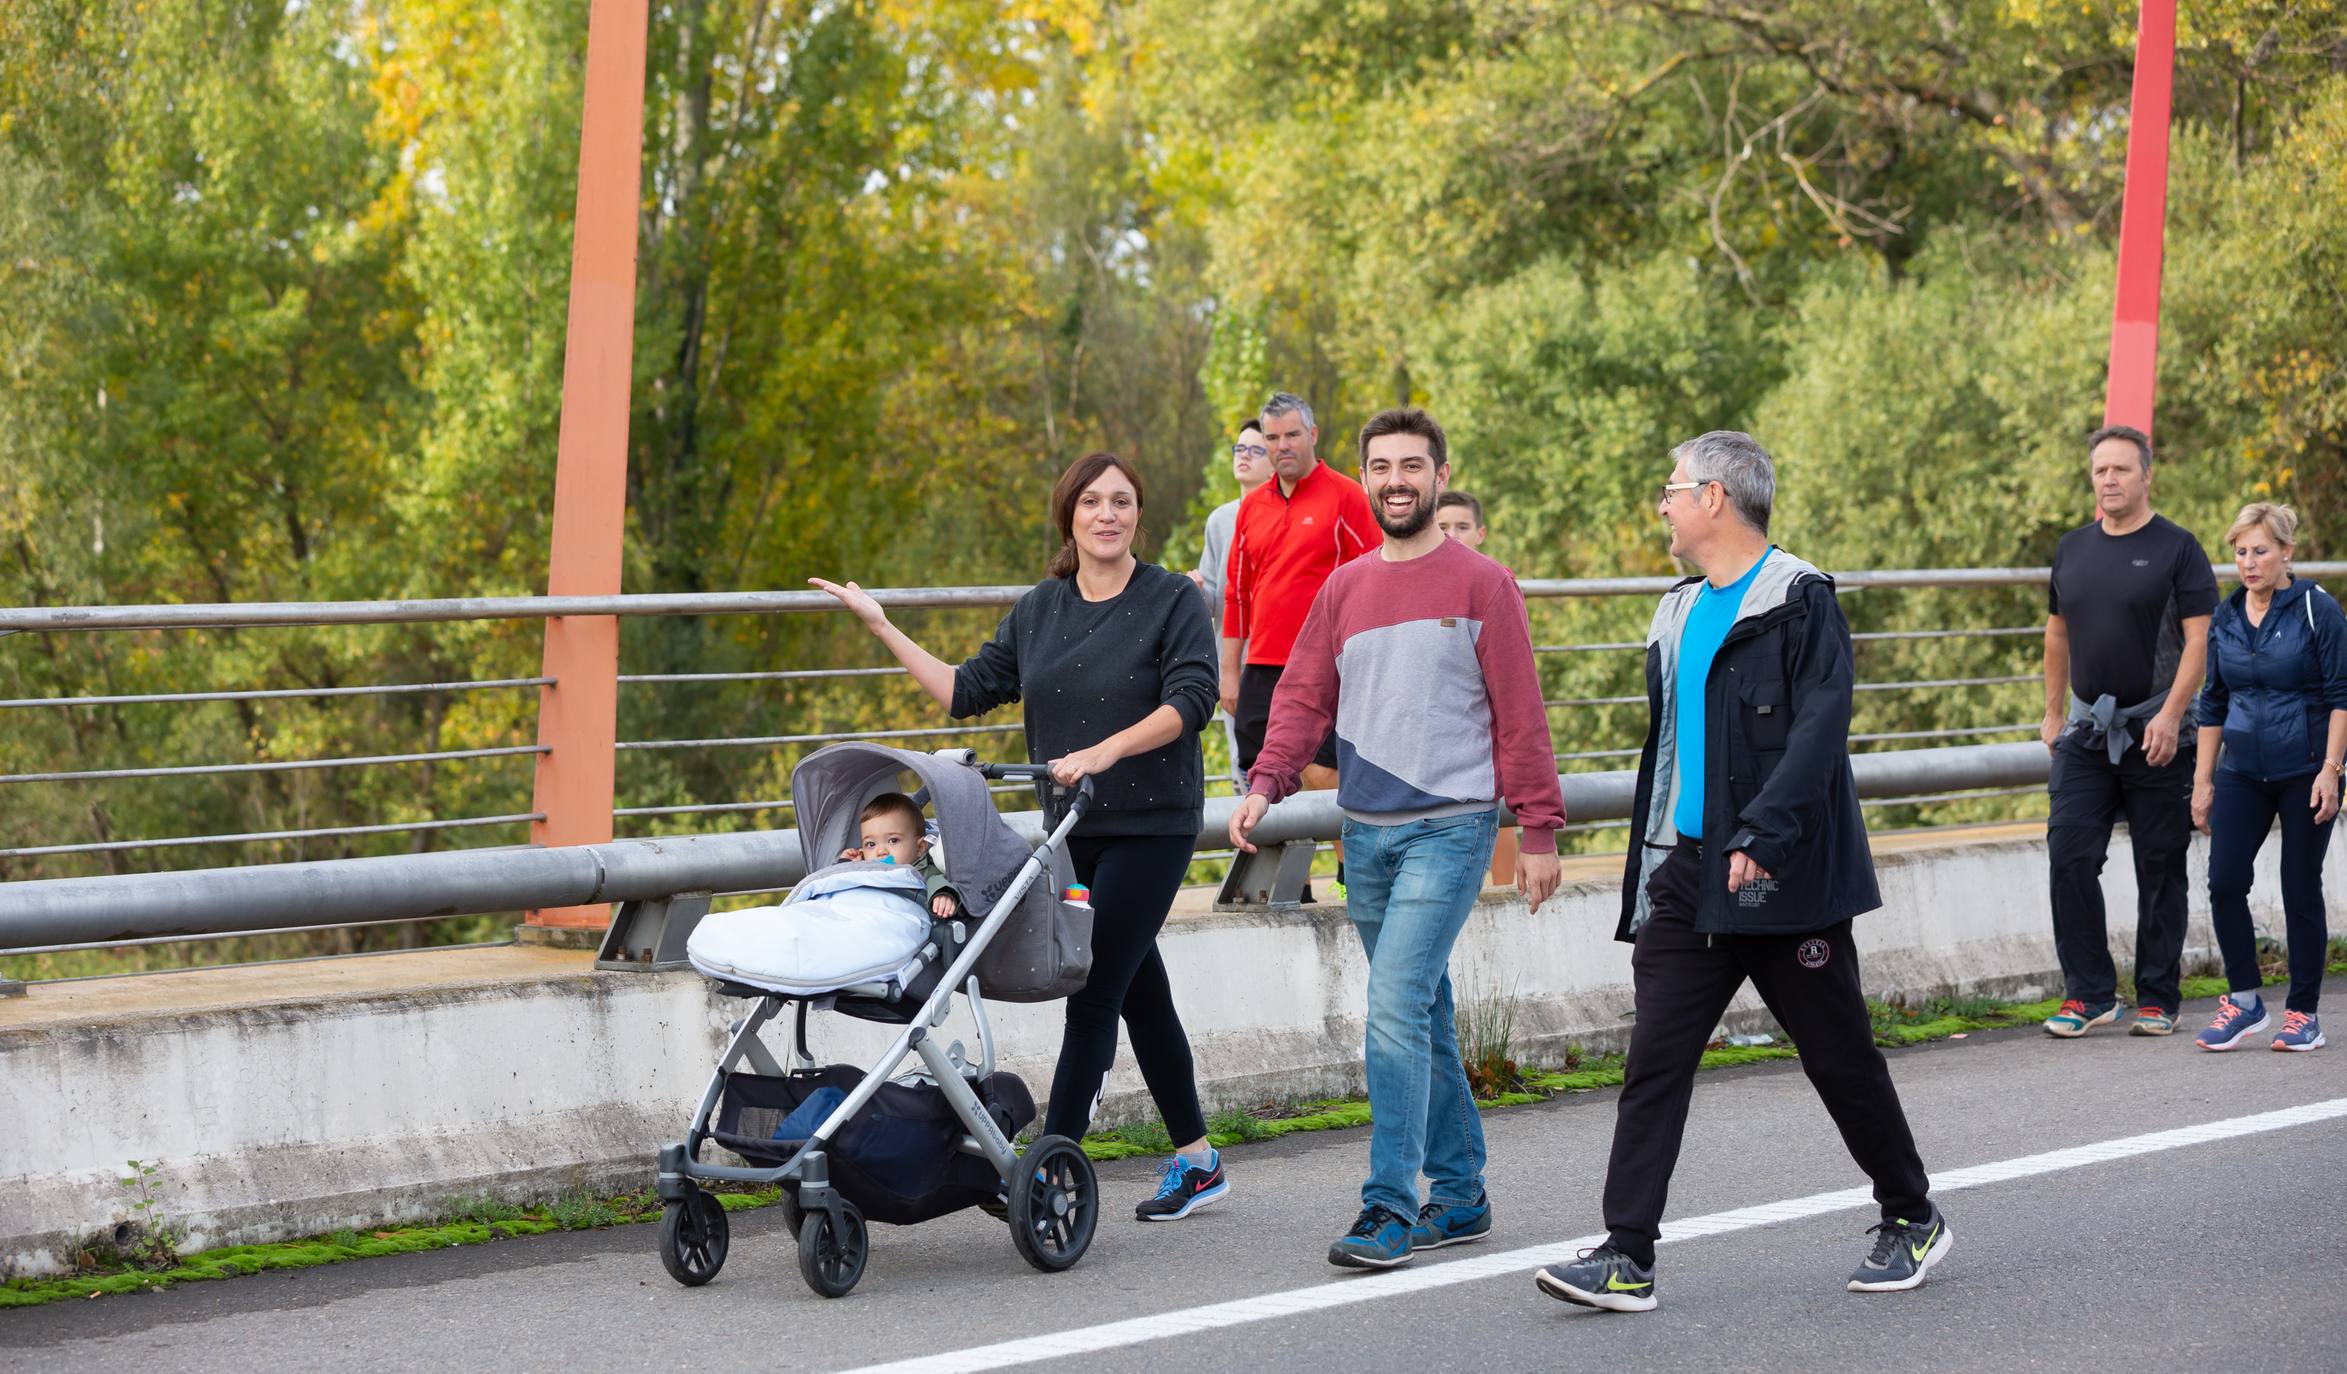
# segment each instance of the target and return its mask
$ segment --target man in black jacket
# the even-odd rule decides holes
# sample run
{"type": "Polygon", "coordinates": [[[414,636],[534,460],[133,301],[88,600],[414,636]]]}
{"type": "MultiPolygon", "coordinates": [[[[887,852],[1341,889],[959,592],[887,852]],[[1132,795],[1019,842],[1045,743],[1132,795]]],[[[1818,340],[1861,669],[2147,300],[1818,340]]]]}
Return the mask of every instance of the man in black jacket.
{"type": "Polygon", "coordinates": [[[1640,1312],[1656,1306],[1654,1251],[1701,1054],[1720,1018],[1747,978],[1801,1052],[1800,1063],[1874,1187],[1883,1215],[1870,1253],[1846,1284],[1852,1292],[1914,1289],[1951,1243],[1863,1003],[1851,920],[1881,904],[1846,747],[1854,684],[1850,635],[1829,578],[1767,542],[1775,482],[1771,458],[1748,434],[1712,431],[1672,450],[1676,465],[1658,500],[1673,555],[1702,572],[1666,592],[1648,631],[1647,680],[1651,719],[1638,773],[1619,938],[1632,943],[1636,1014],[1603,1198],[1608,1243],[1535,1275],[1543,1292],[1585,1306],[1640,1312]]]}

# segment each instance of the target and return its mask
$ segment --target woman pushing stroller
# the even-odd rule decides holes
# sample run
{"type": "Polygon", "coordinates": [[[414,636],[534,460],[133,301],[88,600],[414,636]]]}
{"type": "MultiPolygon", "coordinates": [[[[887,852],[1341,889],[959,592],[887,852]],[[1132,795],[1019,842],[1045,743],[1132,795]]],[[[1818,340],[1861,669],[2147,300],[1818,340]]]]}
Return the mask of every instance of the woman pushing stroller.
{"type": "Polygon", "coordinates": [[[1137,559],[1132,551],[1144,504],[1139,474],[1122,458],[1099,452],[1078,460],[1060,477],[1052,495],[1052,520],[1063,541],[1043,580],[1016,603],[990,640],[957,668],[911,640],[857,584],[809,579],[857,616],[953,718],[967,718],[1023,699],[1029,758],[1047,764],[1063,787],[1092,777],[1097,800],[1070,835],[1068,856],[1095,909],[1091,971],[1083,988],[1071,998],[1043,1131],[1078,1141],[1086,1134],[1114,1058],[1120,1015],[1145,1083],[1177,1147],[1153,1196],[1135,1207],[1142,1221],[1176,1220],[1226,1195],[1228,1184],[1199,1107],[1191,1052],[1155,942],[1188,867],[1203,821],[1204,773],[1198,733],[1211,717],[1218,690],[1216,642],[1190,579],[1137,559]]]}

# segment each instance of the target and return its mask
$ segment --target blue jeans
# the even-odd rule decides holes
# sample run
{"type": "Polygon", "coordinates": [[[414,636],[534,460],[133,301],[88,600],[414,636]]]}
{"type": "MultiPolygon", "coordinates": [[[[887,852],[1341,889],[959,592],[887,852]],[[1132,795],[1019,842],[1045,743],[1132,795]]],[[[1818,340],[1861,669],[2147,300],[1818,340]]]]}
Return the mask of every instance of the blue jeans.
{"type": "Polygon", "coordinates": [[[1414,1219],[1419,1206],[1418,1177],[1422,1169],[1430,1182],[1430,1202],[1470,1204],[1483,1195],[1484,1138],[1457,1044],[1447,966],[1451,949],[1480,892],[1498,831],[1496,811],[1383,826],[1344,821],[1346,906],[1365,947],[1370,969],[1365,1054],[1371,1115],[1370,1174],[1362,1189],[1362,1201],[1414,1219]]]}

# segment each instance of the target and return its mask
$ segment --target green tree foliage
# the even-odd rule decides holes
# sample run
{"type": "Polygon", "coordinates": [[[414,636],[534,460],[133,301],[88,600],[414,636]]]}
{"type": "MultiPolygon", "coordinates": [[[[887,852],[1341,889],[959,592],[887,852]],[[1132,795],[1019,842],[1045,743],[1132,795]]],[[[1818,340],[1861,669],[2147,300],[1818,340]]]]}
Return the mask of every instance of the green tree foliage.
{"type": "MultiPolygon", "coordinates": [[[[1186,566],[1204,513],[1230,496],[1225,428],[1275,386],[1309,396],[1340,466],[1360,419],[1397,399],[1429,404],[1452,428],[1459,481],[1488,501],[1495,553],[1528,578],[1669,571],[1650,505],[1670,444],[1713,426],[1752,429],[1783,461],[1778,537],[1829,567],[2034,564],[2085,511],[2079,439],[2099,416],[2128,118],[2135,6],[2112,0],[1788,0],[1760,8],[1724,0],[1134,0],[681,0],[655,9],[647,71],[625,585],[640,592],[799,587],[811,573],[889,584],[1025,581],[1051,549],[1043,495],[1066,461],[1103,446],[1135,459],[1148,482],[1150,549],[1186,566]]],[[[161,0],[20,0],[0,7],[0,599],[41,604],[531,593],[543,588],[557,436],[587,7],[576,0],[367,0],[335,7],[161,0]]],[[[2347,17],[2339,3],[2190,5],[2180,36],[2161,380],[2159,500],[2211,544],[2240,500],[2296,501],[2322,556],[2347,506],[2347,17]]],[[[33,772],[511,746],[533,738],[534,693],[6,711],[0,768],[33,772]]],[[[528,622],[381,630],[14,637],[0,644],[0,694],[14,697],[529,677],[539,634],[528,622]]],[[[136,783],[0,785],[0,847],[526,812],[526,758],[136,783]]],[[[905,683],[871,679],[631,686],[621,737],[653,741],[940,724],[905,683]]],[[[869,639],[832,616],[629,622],[622,664],[640,674],[877,663],[869,639]]],[[[795,749],[688,749],[623,755],[623,806],[780,798],[795,749]]],[[[516,840],[513,828],[340,837],[239,848],[0,860],[0,877],[516,840]]],[[[2017,676],[2032,660],[2027,635],[1866,643],[1860,671],[1874,681],[2017,676]]],[[[1867,695],[1861,731],[1979,729],[2030,718],[2028,685],[1867,695]]],[[[1859,629],[2027,627],[2040,612],[2026,592],[1853,595],[1859,629]]],[[[1644,611],[1630,602],[1540,603],[1543,642],[1635,640],[1644,611]]],[[[1634,692],[1634,654],[1548,655],[1552,694],[1576,702],[1634,692]]],[[[1559,741],[1599,767],[1636,732],[1635,706],[1560,707],[1559,741]]],[[[991,617],[957,612],[919,628],[948,657],[976,642],[991,617]]],[[[652,828],[788,822],[771,812],[646,822],[652,828]]]]}

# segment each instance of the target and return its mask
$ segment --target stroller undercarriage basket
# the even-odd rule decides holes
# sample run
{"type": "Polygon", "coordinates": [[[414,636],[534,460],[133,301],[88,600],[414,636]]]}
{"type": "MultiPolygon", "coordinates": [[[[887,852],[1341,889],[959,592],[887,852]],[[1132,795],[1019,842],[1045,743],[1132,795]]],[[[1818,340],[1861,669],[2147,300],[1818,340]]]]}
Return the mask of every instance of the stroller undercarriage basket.
{"type": "MultiPolygon", "coordinates": [[[[986,1160],[959,1150],[963,1128],[943,1090],[933,1083],[897,1081],[881,1084],[870,1102],[832,1139],[829,1184],[870,1220],[894,1224],[915,1224],[992,1200],[1002,1185],[986,1160]]],[[[834,1065],[779,1077],[743,1072],[729,1073],[710,1140],[755,1163],[779,1167],[805,1143],[804,1139],[776,1140],[773,1132],[794,1110],[823,1088],[851,1092],[866,1074],[852,1065],[834,1065]]],[[[1015,1137],[1035,1120],[1035,1103],[1022,1079],[999,1071],[979,1079],[972,1085],[1003,1136],[1015,1137]]],[[[782,1185],[796,1195],[797,1183],[782,1185]]]]}

